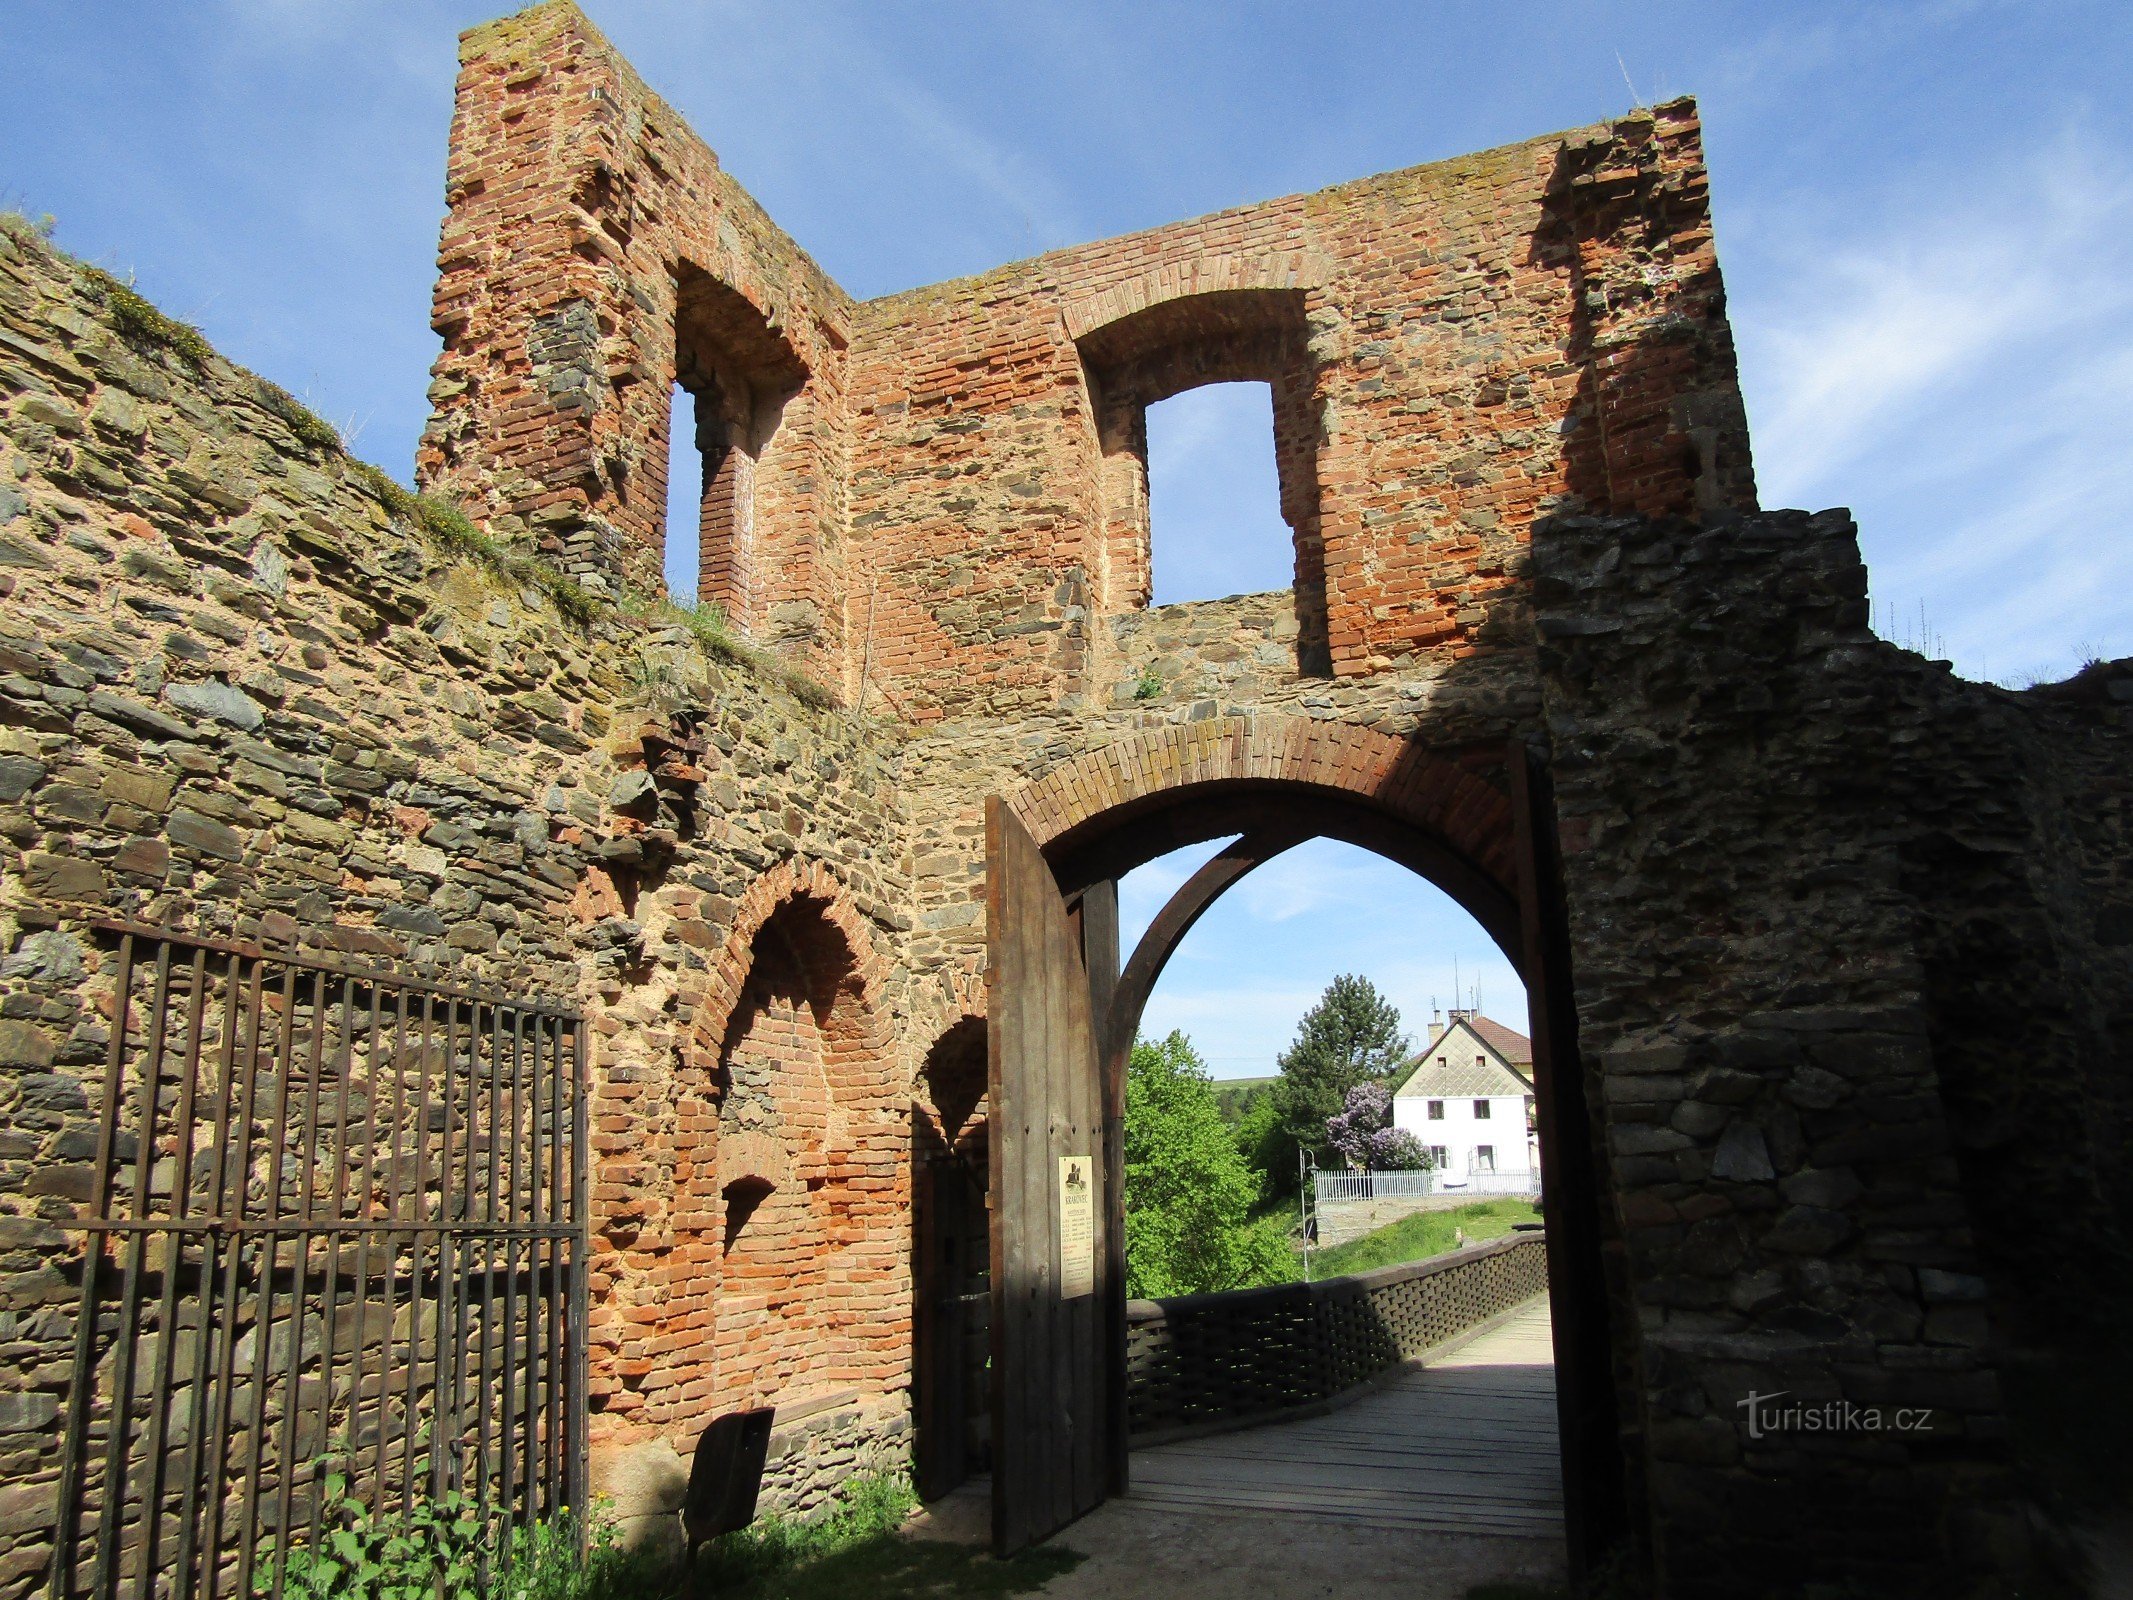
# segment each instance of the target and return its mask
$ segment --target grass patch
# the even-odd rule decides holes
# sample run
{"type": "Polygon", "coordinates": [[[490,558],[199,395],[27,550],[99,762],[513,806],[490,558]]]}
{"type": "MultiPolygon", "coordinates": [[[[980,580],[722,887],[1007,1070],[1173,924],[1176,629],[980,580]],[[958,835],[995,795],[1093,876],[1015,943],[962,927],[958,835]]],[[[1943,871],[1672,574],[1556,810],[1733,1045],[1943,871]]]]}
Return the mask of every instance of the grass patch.
{"type": "Polygon", "coordinates": [[[508,547],[484,534],[461,510],[435,497],[414,494],[369,462],[350,461],[355,474],[389,510],[415,524],[444,556],[474,563],[511,582],[533,588],[548,598],[564,618],[581,627],[591,623],[600,605],[587,589],[545,561],[508,547]]]}
{"type": "Polygon", "coordinates": [[[1541,1221],[1540,1213],[1529,1201],[1511,1196],[1465,1204],[1454,1210],[1418,1212],[1352,1241],[1311,1252],[1312,1277],[1319,1278],[1361,1273],[1381,1267],[1431,1258],[1457,1248],[1454,1232],[1463,1232],[1468,1243],[1482,1242],[1509,1233],[1515,1223],[1541,1221]]]}
{"type": "Polygon", "coordinates": [[[653,625],[680,628],[710,657],[735,664],[779,684],[812,709],[828,711],[837,707],[836,698],[824,685],[764,651],[752,647],[733,633],[725,608],[707,601],[688,607],[669,598],[653,599],[626,592],[619,608],[627,616],[653,625]]]}
{"type": "Polygon", "coordinates": [[[916,1502],[907,1481],[894,1476],[857,1479],[827,1515],[802,1523],[771,1516],[708,1545],[682,1593],[731,1600],[921,1600],[1023,1595],[1080,1564],[1078,1553],[1055,1549],[1028,1551],[1006,1562],[996,1561],[984,1548],[906,1539],[898,1530],[916,1502]]]}
{"type": "Polygon", "coordinates": [[[334,426],[316,415],[282,387],[254,375],[255,397],[262,407],[281,420],[305,447],[326,454],[342,454],[346,448],[340,434],[334,426]]]}
{"type": "Polygon", "coordinates": [[[92,295],[103,305],[113,327],[125,341],[143,350],[161,350],[177,356],[196,372],[203,372],[214,358],[213,349],[197,328],[168,316],[129,285],[100,268],[84,264],[77,269],[92,295]]]}
{"type": "Polygon", "coordinates": [[[50,242],[56,227],[56,218],[48,213],[33,218],[17,208],[0,209],[0,231],[24,247],[42,253],[51,253],[53,248],[50,242]]]}

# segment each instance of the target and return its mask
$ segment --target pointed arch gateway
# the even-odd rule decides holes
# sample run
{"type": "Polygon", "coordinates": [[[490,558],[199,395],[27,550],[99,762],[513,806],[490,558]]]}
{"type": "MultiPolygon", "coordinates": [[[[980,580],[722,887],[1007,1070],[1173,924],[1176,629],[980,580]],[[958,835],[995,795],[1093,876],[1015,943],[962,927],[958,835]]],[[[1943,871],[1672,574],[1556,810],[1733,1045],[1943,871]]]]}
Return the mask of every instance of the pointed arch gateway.
{"type": "Polygon", "coordinates": [[[1070,760],[987,804],[989,1093],[997,1125],[993,1141],[994,1528],[1002,1555],[1043,1539],[1127,1485],[1122,1139],[1125,1061],[1155,978],[1199,915],[1254,867],[1310,837],[1338,838],[1403,863],[1445,890],[1478,920],[1526,980],[1534,1045],[1568,1534],[1574,1570],[1584,1570],[1627,1536],[1629,1491],[1621,1446],[1601,1230],[1607,1210],[1578,1055],[1554,820],[1546,773],[1523,742],[1438,749],[1369,728],[1260,715],[1154,728],[1070,760]],[[1233,840],[1180,889],[1120,967],[1116,882],[1127,870],[1183,846],[1226,836],[1233,840]],[[1074,1296],[1073,1219],[1051,1168],[1087,1146],[1099,1199],[1093,1296],[1074,1296]]]}

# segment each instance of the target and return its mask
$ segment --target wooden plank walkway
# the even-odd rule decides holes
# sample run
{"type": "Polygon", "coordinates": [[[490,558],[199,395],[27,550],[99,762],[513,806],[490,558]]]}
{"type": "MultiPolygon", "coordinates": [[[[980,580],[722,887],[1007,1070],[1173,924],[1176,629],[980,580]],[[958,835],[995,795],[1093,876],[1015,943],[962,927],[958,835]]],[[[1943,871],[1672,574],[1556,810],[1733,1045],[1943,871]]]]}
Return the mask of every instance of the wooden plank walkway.
{"type": "Polygon", "coordinates": [[[1544,1296],[1517,1310],[1500,1326],[1379,1391],[1327,1415],[1134,1451],[1129,1500],[1165,1510],[1301,1517],[1362,1527],[1560,1538],[1562,1509],[1549,1310],[1544,1296]]]}

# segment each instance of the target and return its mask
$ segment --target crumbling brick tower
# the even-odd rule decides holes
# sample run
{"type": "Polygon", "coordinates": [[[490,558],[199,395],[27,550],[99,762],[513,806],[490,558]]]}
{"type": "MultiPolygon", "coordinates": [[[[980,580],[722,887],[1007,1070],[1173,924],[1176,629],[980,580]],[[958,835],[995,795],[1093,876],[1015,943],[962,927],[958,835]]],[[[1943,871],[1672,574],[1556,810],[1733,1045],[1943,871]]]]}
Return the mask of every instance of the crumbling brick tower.
{"type": "Polygon", "coordinates": [[[420,467],[423,482],[479,508],[492,534],[528,542],[594,584],[660,593],[672,385],[691,391],[703,458],[700,593],[758,642],[789,650],[856,699],[862,687],[915,720],[1049,708],[1103,688],[1106,619],[1147,605],[1149,575],[1144,416],[1148,404],[1196,384],[1251,378],[1273,386],[1282,509],[1297,538],[1298,660],[1308,673],[1352,676],[1483,647],[1536,516],[1573,509],[1661,515],[1753,507],[1753,482],[1692,106],[1682,101],[1610,128],[1551,138],[1040,257],[983,276],[856,305],[720,170],[715,157],[571,8],[544,7],[468,35],[453,134],[434,321],[445,340],[420,467]]]}

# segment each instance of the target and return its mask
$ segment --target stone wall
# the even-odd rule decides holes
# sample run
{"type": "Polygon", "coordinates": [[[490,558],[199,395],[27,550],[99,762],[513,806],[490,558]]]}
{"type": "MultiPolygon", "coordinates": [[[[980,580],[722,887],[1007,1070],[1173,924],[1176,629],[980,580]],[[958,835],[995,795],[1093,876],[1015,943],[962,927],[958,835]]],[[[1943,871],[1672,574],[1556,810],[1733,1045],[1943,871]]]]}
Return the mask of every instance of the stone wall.
{"type": "MultiPolygon", "coordinates": [[[[583,625],[558,614],[538,588],[447,552],[279,392],[210,355],[195,365],[122,321],[99,283],[25,234],[0,234],[0,776],[0,1223],[9,1368],[0,1393],[0,1448],[11,1485],[0,1593],[21,1594],[41,1566],[51,1507],[58,1398],[67,1381],[80,1236],[65,1228],[89,1190],[88,1117],[103,1057],[108,956],[88,921],[118,915],[518,994],[560,995],[587,1011],[595,1047],[594,1435],[610,1442],[663,1439],[686,1451],[708,1416],[733,1404],[852,1393],[869,1417],[901,1412],[908,1381],[906,980],[899,959],[908,890],[892,740],[794,698],[777,675],[705,653],[688,633],[596,607],[583,625]],[[726,1292],[728,1189],[757,1180],[799,1207],[770,1251],[821,1255],[818,1283],[726,1292]],[[795,1293],[808,1302],[766,1368],[754,1348],[795,1293]],[[756,1134],[720,1147],[727,1103],[756,1134]]],[[[799,1433],[781,1471],[794,1503],[810,1501],[847,1469],[850,1441],[799,1433]]]]}
{"type": "Polygon", "coordinates": [[[2014,1560],[2023,1535],[1993,1358],[1994,1337],[2058,1317],[2104,1314],[2125,1304],[2124,1122],[2080,1119],[2123,1103],[2123,1035],[2112,1039],[2110,1013],[2131,992],[2122,952],[2097,949],[2123,904],[2123,859],[2068,850],[2065,788],[2102,779],[2115,839],[2129,749],[2126,663],[2026,695],[1966,683],[1868,633],[1865,572],[1846,516],[1779,513],[1714,524],[1562,521],[1537,535],[1535,601],[1573,935],[1580,1034],[1618,1197],[1638,1370],[1627,1403],[1646,1454],[1658,1562],[1677,1594],[1736,1594],[1745,1569],[1769,1574],[1774,1589],[1852,1572],[1897,1592],[2014,1560]],[[1740,1404],[1750,1389],[1930,1414],[1923,1430],[1753,1437],[1740,1404]]]}

